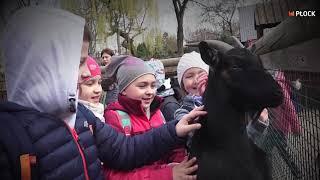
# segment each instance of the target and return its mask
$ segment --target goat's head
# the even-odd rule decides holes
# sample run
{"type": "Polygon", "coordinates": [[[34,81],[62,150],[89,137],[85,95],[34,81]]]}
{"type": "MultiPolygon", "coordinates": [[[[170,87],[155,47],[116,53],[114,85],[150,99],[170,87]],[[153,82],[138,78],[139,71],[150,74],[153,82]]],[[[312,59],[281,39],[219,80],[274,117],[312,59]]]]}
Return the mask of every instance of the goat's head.
{"type": "Polygon", "coordinates": [[[251,53],[248,49],[242,48],[234,48],[229,45],[219,41],[201,41],[199,47],[201,58],[210,66],[209,81],[208,87],[210,85],[210,81],[214,81],[218,77],[222,79],[231,93],[230,100],[235,107],[245,111],[252,110],[260,110],[266,107],[274,107],[281,104],[283,96],[280,86],[264,68],[261,62],[257,56],[251,53]]]}

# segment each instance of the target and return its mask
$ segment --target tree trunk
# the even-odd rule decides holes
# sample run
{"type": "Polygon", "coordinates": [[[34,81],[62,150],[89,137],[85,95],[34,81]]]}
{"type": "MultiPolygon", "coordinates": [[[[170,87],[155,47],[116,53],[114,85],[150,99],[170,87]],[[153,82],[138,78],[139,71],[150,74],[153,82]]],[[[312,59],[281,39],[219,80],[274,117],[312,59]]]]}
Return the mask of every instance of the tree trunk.
{"type": "Polygon", "coordinates": [[[120,31],[118,26],[117,28],[117,34],[116,32],[117,38],[117,43],[118,53],[120,56],[121,52],[121,48],[120,35],[120,31]]]}
{"type": "Polygon", "coordinates": [[[233,35],[232,24],[232,22],[230,20],[228,23],[229,27],[230,35],[233,35]]]}
{"type": "Polygon", "coordinates": [[[183,31],[183,22],[184,14],[187,4],[189,0],[183,0],[182,2],[179,0],[172,0],[174,7],[175,12],[178,26],[177,29],[177,46],[178,50],[177,54],[180,56],[184,53],[183,50],[183,42],[184,38],[183,31]]]}
{"type": "Polygon", "coordinates": [[[90,53],[93,54],[96,52],[97,35],[97,31],[96,27],[98,26],[96,26],[97,18],[96,20],[97,14],[96,4],[95,0],[92,0],[91,3],[91,8],[90,15],[91,21],[90,19],[91,27],[92,39],[90,44],[91,48],[89,50],[90,53]]]}
{"type": "Polygon", "coordinates": [[[130,51],[132,56],[135,56],[135,51],[133,41],[133,39],[130,39],[129,41],[130,51]]]}
{"type": "Polygon", "coordinates": [[[183,29],[183,14],[182,16],[180,15],[178,19],[176,20],[178,20],[177,35],[177,43],[178,53],[177,51],[178,56],[182,56],[184,52],[183,49],[183,42],[184,38],[183,29]]]}

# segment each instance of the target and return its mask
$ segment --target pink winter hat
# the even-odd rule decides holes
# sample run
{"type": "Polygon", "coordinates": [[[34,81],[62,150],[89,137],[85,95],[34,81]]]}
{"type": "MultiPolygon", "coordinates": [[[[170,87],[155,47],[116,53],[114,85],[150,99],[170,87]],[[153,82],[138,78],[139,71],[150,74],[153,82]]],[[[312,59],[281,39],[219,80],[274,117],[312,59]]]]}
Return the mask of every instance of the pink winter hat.
{"type": "Polygon", "coordinates": [[[94,77],[98,75],[101,75],[101,71],[99,65],[97,63],[92,57],[88,56],[86,60],[86,63],[91,75],[91,76],[83,80],[86,80],[90,78],[94,77]]]}

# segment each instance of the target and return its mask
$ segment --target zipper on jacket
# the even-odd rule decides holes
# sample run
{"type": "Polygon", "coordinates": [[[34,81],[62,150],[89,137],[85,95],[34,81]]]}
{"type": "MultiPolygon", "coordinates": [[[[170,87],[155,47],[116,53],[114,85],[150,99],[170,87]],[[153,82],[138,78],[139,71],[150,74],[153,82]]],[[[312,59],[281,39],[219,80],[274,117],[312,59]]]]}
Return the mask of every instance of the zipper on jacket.
{"type": "Polygon", "coordinates": [[[80,145],[79,141],[79,137],[76,131],[74,130],[76,129],[72,129],[66,124],[68,128],[72,135],[73,139],[75,142],[78,148],[82,161],[84,169],[84,173],[85,177],[86,180],[90,180],[88,173],[87,165],[83,151],[82,147],[80,145]]]}

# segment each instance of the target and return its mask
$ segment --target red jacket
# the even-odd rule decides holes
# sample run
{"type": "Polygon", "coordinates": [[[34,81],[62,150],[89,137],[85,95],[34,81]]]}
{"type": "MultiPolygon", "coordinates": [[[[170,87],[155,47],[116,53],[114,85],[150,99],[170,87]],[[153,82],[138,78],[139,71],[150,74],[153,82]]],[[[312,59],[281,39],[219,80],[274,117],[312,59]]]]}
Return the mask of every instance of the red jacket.
{"type": "MultiPolygon", "coordinates": [[[[116,129],[117,131],[125,133],[120,121],[121,117],[116,110],[120,110],[126,112],[130,116],[131,124],[131,131],[130,135],[134,135],[143,133],[153,128],[159,127],[165,123],[165,120],[162,115],[160,110],[160,106],[162,102],[161,98],[156,96],[150,107],[150,119],[147,118],[141,105],[141,101],[130,99],[119,94],[118,101],[110,104],[106,109],[104,115],[106,122],[116,129]]],[[[172,180],[172,167],[166,165],[172,162],[181,162],[186,155],[185,148],[179,148],[168,154],[160,160],[152,164],[144,166],[140,168],[135,169],[132,171],[123,171],[111,170],[106,167],[104,172],[105,176],[105,179],[112,180],[139,180],[143,179],[158,180],[172,180]]]]}
{"type": "Polygon", "coordinates": [[[286,135],[290,134],[288,133],[293,133],[297,134],[301,133],[302,129],[301,128],[301,124],[298,118],[298,116],[293,104],[292,100],[290,96],[291,92],[291,88],[285,77],[284,73],[281,71],[277,71],[276,76],[275,78],[281,87],[283,92],[284,98],[283,102],[280,106],[271,109],[271,116],[272,114],[276,117],[274,117],[274,122],[272,122],[274,127],[282,132],[286,135]]]}

